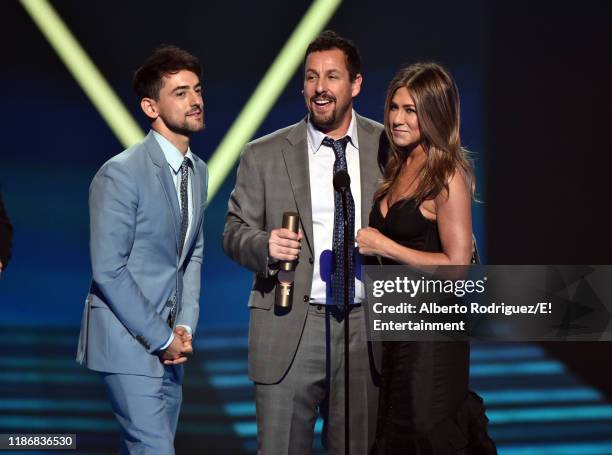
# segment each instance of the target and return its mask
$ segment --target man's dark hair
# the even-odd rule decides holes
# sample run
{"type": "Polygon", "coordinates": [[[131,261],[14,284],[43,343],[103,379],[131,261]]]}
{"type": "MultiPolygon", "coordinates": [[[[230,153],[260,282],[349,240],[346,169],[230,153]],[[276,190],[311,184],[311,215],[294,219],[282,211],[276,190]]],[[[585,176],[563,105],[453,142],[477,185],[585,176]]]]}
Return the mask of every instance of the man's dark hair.
{"type": "Polygon", "coordinates": [[[361,57],[358,49],[352,41],[341,36],[331,30],[326,30],[319,35],[315,40],[310,43],[306,51],[306,58],[313,52],[328,51],[326,50],[339,49],[344,53],[346,60],[346,64],[351,81],[354,81],[357,75],[361,73],[361,57]]]}
{"type": "Polygon", "coordinates": [[[187,70],[194,73],[201,79],[201,65],[199,59],[186,51],[171,45],[163,45],[155,50],[152,55],[148,57],[144,63],[135,73],[133,79],[133,87],[135,92],[139,99],[148,98],[158,100],[160,91],[163,85],[163,76],[170,74],[174,74],[182,70],[187,70]]]}

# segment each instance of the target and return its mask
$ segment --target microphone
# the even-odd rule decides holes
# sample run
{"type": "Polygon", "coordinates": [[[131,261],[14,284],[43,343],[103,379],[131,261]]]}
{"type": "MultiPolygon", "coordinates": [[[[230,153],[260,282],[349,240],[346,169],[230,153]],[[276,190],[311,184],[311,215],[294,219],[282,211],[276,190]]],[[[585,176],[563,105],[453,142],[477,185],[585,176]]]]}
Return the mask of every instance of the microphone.
{"type": "MultiPolygon", "coordinates": [[[[294,278],[294,272],[298,261],[282,261],[280,264],[280,269],[277,275],[278,282],[276,287],[275,298],[275,305],[280,308],[289,309],[292,305],[294,278]]],[[[299,214],[295,212],[284,212],[283,217],[282,228],[287,229],[297,234],[299,229],[299,214]]]]}
{"type": "Polygon", "coordinates": [[[348,172],[344,170],[340,170],[334,175],[333,179],[333,183],[335,190],[341,193],[347,191],[350,187],[350,183],[351,181],[348,172]]]}

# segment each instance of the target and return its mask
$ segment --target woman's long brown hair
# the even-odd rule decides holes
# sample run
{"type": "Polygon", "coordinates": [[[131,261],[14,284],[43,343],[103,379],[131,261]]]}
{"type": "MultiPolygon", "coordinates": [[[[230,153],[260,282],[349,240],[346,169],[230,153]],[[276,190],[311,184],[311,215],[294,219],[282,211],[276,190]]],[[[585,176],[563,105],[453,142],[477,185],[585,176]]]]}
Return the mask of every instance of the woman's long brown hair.
{"type": "Polygon", "coordinates": [[[448,195],[448,182],[457,171],[464,178],[473,195],[475,190],[475,181],[473,171],[465,149],[461,147],[460,132],[460,103],[457,87],[449,73],[440,65],[433,63],[417,63],[398,70],[388,86],[385,103],[384,123],[385,131],[390,143],[390,150],[383,173],[383,182],[374,195],[376,202],[386,195],[391,195],[397,186],[402,167],[406,159],[406,152],[394,145],[389,124],[389,113],[392,99],[396,91],[402,87],[407,88],[414,100],[421,136],[421,142],[427,158],[418,173],[418,182],[416,190],[410,197],[419,205],[423,200],[436,198],[444,189],[448,195]]]}

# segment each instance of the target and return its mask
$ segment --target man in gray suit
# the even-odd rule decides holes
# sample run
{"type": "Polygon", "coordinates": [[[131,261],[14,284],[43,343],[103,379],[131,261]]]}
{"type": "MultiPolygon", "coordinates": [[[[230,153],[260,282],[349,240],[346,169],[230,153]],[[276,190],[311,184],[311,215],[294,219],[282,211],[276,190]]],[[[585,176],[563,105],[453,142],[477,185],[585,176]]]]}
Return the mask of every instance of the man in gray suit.
{"type": "Polygon", "coordinates": [[[151,130],[144,140],[107,161],[94,177],[90,189],[90,248],[93,277],[83,316],[77,360],[100,373],[109,394],[113,410],[121,428],[121,454],[172,454],[182,395],[183,364],[192,352],[191,340],[198,321],[203,238],[202,225],[207,198],[207,166],[189,148],[190,135],[205,128],[199,60],[187,52],[172,46],[166,46],[156,50],[134,74],[134,87],[142,109],[151,123],[151,130]]]}
{"type": "MultiPolygon", "coordinates": [[[[344,454],[344,350],[342,301],[335,299],[344,289],[336,285],[339,267],[333,265],[338,257],[336,235],[341,211],[332,184],[334,173],[346,169],[351,177],[350,218],[353,234],[349,244],[354,245],[354,232],[367,223],[373,195],[380,174],[377,157],[382,125],[357,115],[352,108],[353,100],[359,93],[362,81],[359,52],[352,42],[327,30],[310,44],[306,53],[303,93],[309,114],[304,120],[247,144],[241,156],[235,187],[229,201],[223,240],[224,249],[231,258],[255,273],[250,299],[249,358],[249,376],[255,383],[258,433],[258,453],[263,455],[310,454],[316,417],[321,414],[325,421],[323,441],[331,454],[344,454]],[[274,306],[277,267],[280,261],[299,261],[295,270],[293,304],[289,311],[274,306]],[[298,235],[281,228],[283,212],[299,212],[301,229],[298,235]]],[[[361,304],[364,300],[363,282],[350,274],[350,325],[351,455],[367,455],[374,436],[378,394],[374,383],[375,371],[371,346],[366,339],[365,321],[361,304]]],[[[358,265],[352,264],[349,269],[359,274],[358,265]]]]}

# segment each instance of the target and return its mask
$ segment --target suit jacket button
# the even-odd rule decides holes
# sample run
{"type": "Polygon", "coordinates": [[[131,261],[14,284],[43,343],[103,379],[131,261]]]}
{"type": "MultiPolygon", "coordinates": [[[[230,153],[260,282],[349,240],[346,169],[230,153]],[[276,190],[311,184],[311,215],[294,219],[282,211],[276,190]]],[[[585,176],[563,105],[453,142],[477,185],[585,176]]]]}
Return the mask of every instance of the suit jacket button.
{"type": "Polygon", "coordinates": [[[311,256],[308,260],[310,264],[313,264],[314,262],[313,258],[311,256]]]}
{"type": "Polygon", "coordinates": [[[307,303],[311,300],[310,299],[309,295],[304,295],[303,297],[303,301],[307,303]]]}

